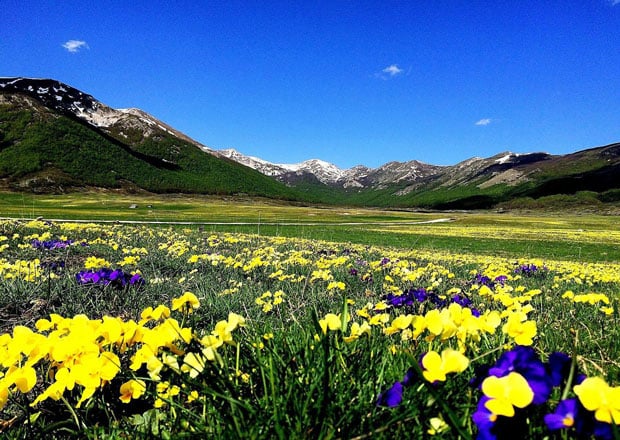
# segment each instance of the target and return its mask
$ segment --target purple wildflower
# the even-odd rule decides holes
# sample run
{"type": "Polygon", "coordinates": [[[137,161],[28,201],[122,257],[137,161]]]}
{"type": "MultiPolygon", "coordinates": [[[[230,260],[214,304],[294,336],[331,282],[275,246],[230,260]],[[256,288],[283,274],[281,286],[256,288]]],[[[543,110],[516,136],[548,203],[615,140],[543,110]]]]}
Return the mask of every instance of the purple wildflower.
{"type": "Polygon", "coordinates": [[[506,281],[507,281],[507,276],[505,275],[499,275],[501,276],[497,276],[494,280],[494,282],[499,284],[502,286],[504,286],[506,281]]]}
{"type": "Polygon", "coordinates": [[[145,284],[145,281],[139,273],[136,273],[130,277],[129,282],[130,285],[134,285],[141,286],[141,285],[145,284]]]}
{"type": "Polygon", "coordinates": [[[430,300],[436,307],[440,309],[448,306],[448,301],[445,299],[436,294],[432,294],[431,296],[430,294],[430,300]]]}
{"type": "Polygon", "coordinates": [[[395,382],[389,389],[381,393],[378,398],[377,402],[377,406],[387,406],[391,408],[398,406],[402,401],[403,386],[401,382],[395,382]]]}
{"type": "Polygon", "coordinates": [[[532,276],[538,273],[542,273],[548,270],[545,266],[539,267],[532,263],[528,264],[523,264],[518,266],[514,269],[514,273],[519,274],[526,276],[532,276]]]}
{"type": "Polygon", "coordinates": [[[32,247],[36,249],[47,250],[63,249],[73,244],[73,240],[57,240],[57,239],[42,241],[36,239],[31,242],[32,247]]]}
{"type": "Polygon", "coordinates": [[[486,408],[485,404],[490,398],[486,396],[483,396],[478,403],[476,410],[472,415],[472,419],[478,429],[478,434],[477,439],[482,440],[495,440],[497,437],[492,431],[498,416],[494,414],[486,408]]]}
{"type": "Polygon", "coordinates": [[[554,413],[545,415],[544,420],[549,430],[557,430],[565,428],[570,428],[574,425],[577,418],[578,409],[578,404],[577,399],[568,399],[560,402],[557,407],[554,413]]]}
{"type": "Polygon", "coordinates": [[[412,297],[406,293],[399,295],[390,294],[392,293],[386,295],[384,301],[389,305],[393,307],[398,308],[405,306],[412,306],[414,302],[412,297]]]}
{"type": "Polygon", "coordinates": [[[547,363],[547,367],[552,387],[560,386],[564,381],[568,379],[571,363],[571,358],[567,354],[560,352],[555,352],[550,355],[547,363]]]}
{"type": "Polygon", "coordinates": [[[424,302],[428,297],[428,293],[425,288],[418,288],[420,289],[410,290],[409,289],[409,293],[414,297],[416,301],[420,302],[424,302]]]}
{"type": "Polygon", "coordinates": [[[463,307],[470,307],[472,303],[472,301],[467,297],[463,295],[458,294],[454,294],[452,297],[452,302],[458,304],[463,307]]]}
{"type": "Polygon", "coordinates": [[[377,406],[387,406],[391,408],[398,406],[402,401],[402,396],[404,388],[412,385],[416,376],[414,368],[409,368],[405,374],[402,381],[395,382],[390,388],[380,394],[377,400],[377,406]]]}
{"type": "Polygon", "coordinates": [[[102,268],[96,271],[92,270],[88,270],[82,271],[76,274],[76,279],[78,283],[83,285],[90,284],[99,284],[104,286],[111,285],[116,288],[121,289],[128,285],[133,286],[140,286],[146,283],[139,273],[134,274],[126,273],[119,269],[102,268]]]}
{"type": "Polygon", "coordinates": [[[475,279],[475,283],[479,285],[484,285],[491,286],[494,284],[493,283],[490,278],[486,276],[479,273],[477,273],[475,279]]]}
{"type": "Polygon", "coordinates": [[[499,284],[504,286],[507,279],[507,275],[500,275],[496,277],[492,281],[488,276],[478,273],[475,277],[474,283],[480,286],[484,285],[491,288],[495,286],[495,284],[499,284]]]}
{"type": "Polygon", "coordinates": [[[547,401],[552,389],[552,384],[546,367],[535,352],[533,348],[525,346],[516,346],[511,350],[502,354],[494,366],[489,369],[489,376],[503,377],[514,371],[520,373],[528,382],[534,394],[533,404],[541,404],[547,401]]]}
{"type": "Polygon", "coordinates": [[[472,419],[478,429],[478,434],[476,438],[479,440],[516,439],[528,438],[527,428],[528,426],[526,412],[518,409],[513,417],[505,417],[494,414],[486,408],[486,402],[491,399],[486,396],[482,396],[477,406],[476,410],[472,415],[472,419]]]}
{"type": "Polygon", "coordinates": [[[548,429],[552,431],[563,429],[574,430],[573,433],[576,433],[578,438],[590,438],[610,440],[614,438],[612,426],[610,424],[598,421],[594,417],[594,413],[586,410],[576,398],[571,398],[560,402],[553,413],[544,416],[544,421],[548,429]]]}

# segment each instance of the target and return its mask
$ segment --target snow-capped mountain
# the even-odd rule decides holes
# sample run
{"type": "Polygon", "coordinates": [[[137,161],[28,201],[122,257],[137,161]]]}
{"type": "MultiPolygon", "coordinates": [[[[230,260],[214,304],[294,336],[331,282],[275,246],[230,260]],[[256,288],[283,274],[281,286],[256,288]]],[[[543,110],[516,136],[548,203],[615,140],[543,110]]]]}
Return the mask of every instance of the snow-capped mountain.
{"type": "Polygon", "coordinates": [[[246,156],[233,149],[225,149],[221,150],[215,150],[214,153],[219,156],[227,158],[256,170],[268,176],[275,177],[290,171],[286,165],[282,165],[274,164],[259,158],[251,156],[246,156]]]}
{"type": "Polygon", "coordinates": [[[436,166],[414,160],[405,162],[391,161],[377,168],[371,168],[361,165],[346,169],[342,169],[333,164],[318,159],[314,159],[295,164],[275,164],[256,157],[246,156],[234,149],[216,150],[215,153],[229,158],[259,171],[264,174],[274,177],[290,186],[296,186],[301,181],[316,181],[329,186],[352,190],[357,189],[383,189],[395,186],[402,187],[393,193],[399,197],[423,188],[434,187],[446,188],[462,185],[474,185],[482,189],[498,184],[513,186],[529,181],[532,174],[538,172],[539,168],[528,166],[554,159],[552,155],[545,153],[534,153],[520,154],[509,152],[504,152],[488,158],[475,157],[451,166],[436,166]]]}
{"type": "Polygon", "coordinates": [[[375,169],[360,165],[347,169],[342,169],[331,163],[317,159],[312,159],[294,164],[275,164],[253,156],[246,156],[234,149],[226,149],[224,150],[216,150],[216,154],[229,158],[259,171],[264,174],[275,177],[279,180],[289,184],[297,183],[303,176],[313,178],[324,184],[345,188],[363,188],[372,187],[381,188],[387,185],[405,181],[410,182],[426,178],[437,173],[442,167],[425,164],[419,161],[399,162],[389,162],[375,169]]]}
{"type": "Polygon", "coordinates": [[[328,185],[331,185],[339,181],[346,176],[346,170],[341,169],[335,165],[318,159],[312,159],[296,164],[277,164],[252,156],[246,156],[234,149],[215,150],[215,154],[225,157],[247,166],[255,169],[268,176],[276,177],[280,180],[288,180],[282,176],[291,175],[301,176],[305,174],[309,174],[314,176],[321,182],[328,185]]]}
{"type": "Polygon", "coordinates": [[[216,154],[233,160],[237,162],[255,169],[266,175],[278,178],[283,181],[292,180],[292,176],[312,175],[322,183],[329,185],[334,184],[346,176],[347,171],[341,169],[335,165],[318,159],[311,159],[300,163],[292,164],[277,164],[252,156],[247,156],[231,148],[230,149],[216,150],[216,154]]]}
{"type": "Polygon", "coordinates": [[[145,112],[137,108],[115,109],[102,103],[90,95],[84,93],[79,90],[55,80],[19,77],[21,78],[0,78],[0,90],[8,92],[21,93],[34,97],[45,106],[62,114],[71,114],[96,127],[113,135],[123,138],[127,138],[138,131],[143,138],[153,136],[156,132],[164,132],[189,142],[211,153],[210,148],[196,141],[145,112]]]}
{"type": "Polygon", "coordinates": [[[98,189],[137,192],[236,195],[244,195],[293,200],[298,198],[296,191],[253,169],[217,156],[208,148],[168,125],[139,109],[115,109],[72,87],[54,80],[30,78],[0,78],[0,189],[46,193],[62,193],[68,191],[98,189]]]}
{"type": "Polygon", "coordinates": [[[295,164],[273,163],[257,157],[245,155],[233,149],[214,150],[196,141],[138,108],[114,109],[96,100],[93,96],[55,80],[26,78],[0,78],[0,91],[21,93],[35,98],[46,106],[62,114],[70,114],[120,140],[143,139],[155,136],[159,133],[172,135],[197,146],[208,153],[235,161],[292,186],[302,181],[311,182],[347,189],[382,189],[395,185],[404,186],[398,194],[406,194],[432,181],[444,186],[463,184],[485,173],[492,183],[509,183],[527,179],[523,172],[513,171],[514,166],[533,161],[545,160],[551,156],[541,153],[521,155],[505,152],[487,159],[473,158],[453,166],[434,166],[414,160],[405,162],[391,161],[377,168],[371,168],[361,165],[346,169],[342,169],[331,163],[318,159],[311,159],[295,164]]]}
{"type": "Polygon", "coordinates": [[[314,175],[317,179],[323,183],[328,184],[339,181],[341,179],[346,175],[346,171],[341,169],[335,165],[319,159],[311,159],[297,164],[281,164],[280,166],[286,169],[290,172],[306,172],[314,175]]]}

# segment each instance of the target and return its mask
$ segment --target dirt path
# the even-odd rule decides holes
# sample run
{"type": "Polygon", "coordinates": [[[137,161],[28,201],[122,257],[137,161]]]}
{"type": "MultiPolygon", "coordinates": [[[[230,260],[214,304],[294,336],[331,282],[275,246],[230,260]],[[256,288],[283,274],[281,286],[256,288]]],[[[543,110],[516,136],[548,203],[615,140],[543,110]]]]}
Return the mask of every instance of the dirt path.
{"type": "Polygon", "coordinates": [[[370,225],[379,226],[402,225],[418,225],[448,222],[455,222],[456,218],[442,218],[424,221],[380,221],[358,222],[211,222],[189,221],[159,221],[105,220],[83,220],[57,219],[39,218],[35,219],[29,218],[18,218],[0,217],[0,220],[7,220],[28,221],[37,220],[53,222],[72,223],[94,223],[117,224],[144,225],[202,225],[206,226],[215,225],[246,226],[357,226],[370,225]]]}

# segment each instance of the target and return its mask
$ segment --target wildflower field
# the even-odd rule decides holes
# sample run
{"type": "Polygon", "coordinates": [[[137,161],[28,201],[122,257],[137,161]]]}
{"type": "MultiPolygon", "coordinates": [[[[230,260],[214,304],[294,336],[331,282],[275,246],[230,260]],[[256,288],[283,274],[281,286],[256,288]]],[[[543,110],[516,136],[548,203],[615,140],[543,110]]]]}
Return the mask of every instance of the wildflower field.
{"type": "Polygon", "coordinates": [[[211,228],[5,220],[0,225],[0,436],[8,438],[397,438],[578,438],[620,439],[620,337],[618,308],[620,265],[615,257],[620,241],[618,230],[554,229],[552,217],[543,236],[534,229],[478,222],[465,228],[449,225],[348,227],[355,241],[343,240],[346,228],[324,227],[336,241],[307,238],[316,233],[296,227],[298,237],[286,236],[284,227],[236,227],[234,232],[211,228]],[[370,244],[391,232],[403,246],[370,244]],[[478,240],[496,243],[494,249],[465,246],[478,240]],[[429,236],[436,237],[437,247],[421,246],[429,236]]]}

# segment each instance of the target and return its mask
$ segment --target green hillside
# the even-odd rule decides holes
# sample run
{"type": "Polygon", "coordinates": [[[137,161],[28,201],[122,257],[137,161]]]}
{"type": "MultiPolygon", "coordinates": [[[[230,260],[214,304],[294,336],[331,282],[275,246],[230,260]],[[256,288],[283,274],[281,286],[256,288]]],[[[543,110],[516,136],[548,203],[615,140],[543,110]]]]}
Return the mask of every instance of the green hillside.
{"type": "Polygon", "coordinates": [[[238,193],[284,199],[294,199],[298,197],[292,189],[251,169],[225,159],[215,157],[186,142],[171,135],[163,134],[146,138],[136,145],[128,145],[87,124],[67,116],[58,115],[41,106],[26,109],[22,104],[0,104],[0,177],[5,188],[49,192],[55,192],[91,186],[109,188],[141,189],[157,193],[196,193],[229,195],[238,193]]]}

